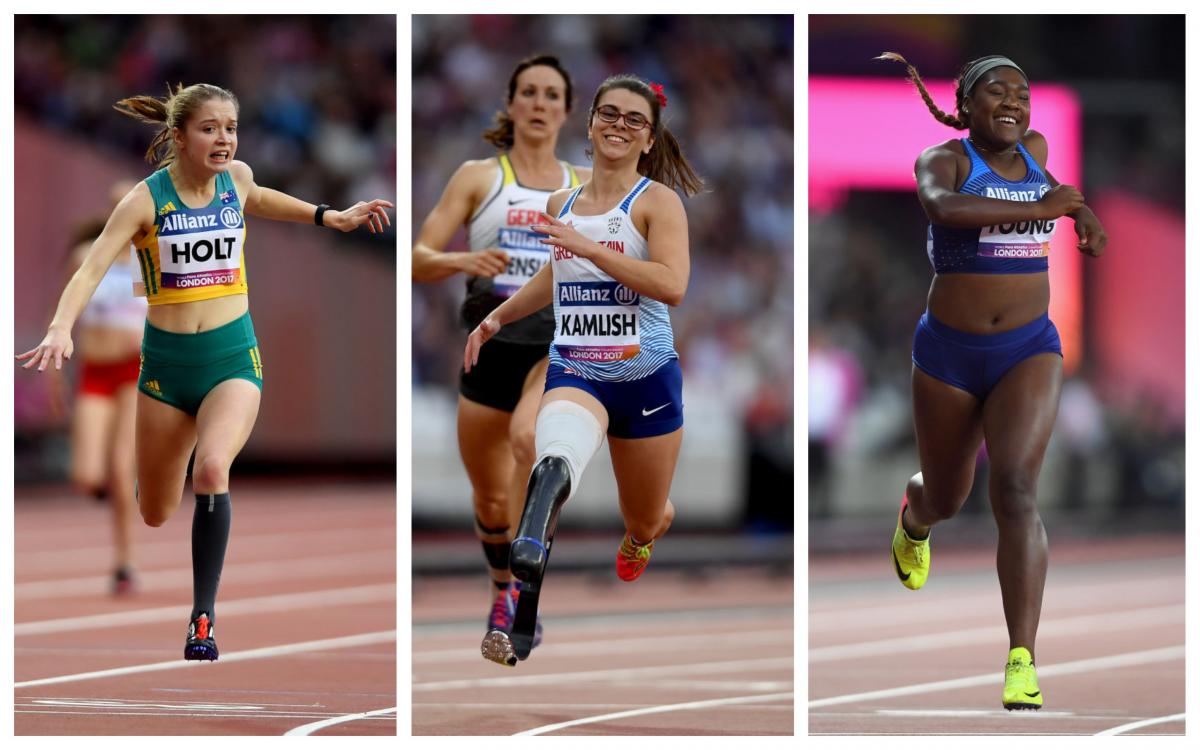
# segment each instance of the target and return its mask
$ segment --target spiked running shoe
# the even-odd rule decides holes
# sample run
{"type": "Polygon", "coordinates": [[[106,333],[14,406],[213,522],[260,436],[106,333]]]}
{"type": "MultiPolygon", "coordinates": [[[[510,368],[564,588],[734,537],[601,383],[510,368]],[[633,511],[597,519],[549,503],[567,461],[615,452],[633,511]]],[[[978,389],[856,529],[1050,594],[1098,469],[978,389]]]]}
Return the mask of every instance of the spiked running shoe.
{"type": "Polygon", "coordinates": [[[204,661],[214,661],[218,659],[218,650],[216,645],[214,628],[208,613],[202,612],[190,623],[184,654],[185,660],[204,661]]]}
{"type": "Polygon", "coordinates": [[[906,533],[902,522],[904,511],[907,506],[907,498],[902,504],[891,546],[894,567],[897,575],[903,585],[912,590],[920,589],[927,579],[930,563],[930,551],[929,536],[922,540],[914,540],[906,533]]]}
{"type": "MultiPolygon", "coordinates": [[[[512,581],[505,590],[498,593],[488,620],[488,629],[481,644],[481,654],[486,659],[510,667],[515,666],[518,659],[512,644],[511,633],[520,595],[521,581],[512,581]]],[[[542,623],[537,615],[531,648],[539,645],[542,639],[542,623]]]]}
{"type": "Polygon", "coordinates": [[[618,577],[624,581],[630,582],[635,580],[642,574],[650,559],[654,544],[653,540],[645,544],[640,545],[634,544],[630,534],[626,533],[622,541],[616,556],[616,569],[618,577]]]}
{"type": "Polygon", "coordinates": [[[1043,697],[1038,684],[1036,670],[1029,651],[1021,646],[1010,650],[1005,670],[1005,683],[1002,700],[1005,710],[1039,710],[1043,704],[1043,697]]]}

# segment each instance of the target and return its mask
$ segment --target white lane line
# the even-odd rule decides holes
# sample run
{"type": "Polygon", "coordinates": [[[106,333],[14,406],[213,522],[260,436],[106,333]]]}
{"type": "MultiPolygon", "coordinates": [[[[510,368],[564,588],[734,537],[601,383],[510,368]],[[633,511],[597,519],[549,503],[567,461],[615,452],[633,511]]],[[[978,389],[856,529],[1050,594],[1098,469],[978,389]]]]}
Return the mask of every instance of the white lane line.
{"type": "Polygon", "coordinates": [[[374,716],[397,712],[397,707],[389,707],[389,708],[335,717],[303,725],[285,732],[283,736],[307,736],[321,729],[338,724],[363,719],[374,716]]]}
{"type": "Polygon", "coordinates": [[[547,685],[576,682],[580,680],[621,680],[634,677],[691,674],[714,674],[755,670],[793,669],[793,657],[774,657],[770,658],[706,663],[558,673],[420,683],[414,678],[412,689],[414,693],[444,690],[467,689],[486,687],[510,687],[528,685],[547,685]]]}
{"type": "MultiPolygon", "coordinates": [[[[809,650],[809,664],[846,659],[860,658],[921,650],[926,650],[1006,640],[1008,635],[1002,625],[984,627],[816,648],[809,650]]],[[[1104,632],[1184,621],[1186,607],[1179,605],[1146,608],[1124,612],[1117,618],[1111,614],[1083,616],[1043,621],[1038,630],[1038,637],[1070,635],[1086,633],[1104,632]]]]}
{"type": "MultiPolygon", "coordinates": [[[[723,638],[735,638],[740,646],[793,644],[795,635],[794,629],[748,632],[737,629],[737,623],[730,623],[732,632],[701,634],[686,636],[667,634],[655,637],[607,639],[589,637],[585,642],[545,644],[539,648],[539,653],[561,656],[604,655],[619,653],[634,653],[647,651],[657,653],[694,649],[698,646],[708,646],[723,638]]],[[[413,664],[428,664],[465,661],[478,662],[480,653],[474,649],[457,648],[413,654],[413,664]]],[[[565,626],[556,626],[556,633],[560,633],[565,626]]]]}
{"type": "Polygon", "coordinates": [[[785,700],[794,698],[793,692],[762,695],[742,696],[702,701],[654,706],[619,712],[588,717],[538,727],[517,733],[512,736],[530,736],[543,734],[575,726],[646,715],[678,711],[695,710],[713,707],[785,700]]]}
{"type": "MultiPolygon", "coordinates": [[[[355,587],[239,599],[220,603],[219,613],[224,616],[248,613],[257,613],[339,605],[368,603],[393,599],[396,595],[396,585],[391,583],[355,587]]],[[[179,620],[186,621],[186,605],[137,610],[96,615],[21,623],[16,624],[13,629],[14,636],[36,635],[179,620]]]]}
{"type": "MultiPolygon", "coordinates": [[[[229,581],[236,580],[239,584],[287,581],[344,573],[362,573],[368,570],[395,570],[394,549],[381,548],[375,552],[358,551],[350,554],[274,560],[250,563],[229,563],[224,566],[225,578],[229,581]]],[[[68,598],[107,591],[112,579],[108,575],[52,580],[41,580],[14,584],[14,598],[18,601],[26,601],[68,598]]],[[[192,586],[192,569],[180,567],[138,573],[138,589],[145,592],[188,587],[192,586]]]]}
{"type": "Polygon", "coordinates": [[[1186,713],[1180,713],[1167,716],[1158,717],[1129,723],[1115,727],[1096,733],[1096,736],[1107,736],[1118,735],[1148,726],[1165,723],[1185,720],[1186,713]]]}
{"type": "MultiPolygon", "coordinates": [[[[344,637],[281,645],[225,654],[221,655],[219,663],[237,662],[299,653],[347,648],[395,641],[397,631],[389,630],[344,637]]],[[[24,681],[15,683],[14,688],[22,688],[82,681],[110,677],[182,668],[198,668],[203,662],[194,662],[177,659],[169,661],[24,681]]]]}
{"type": "MultiPolygon", "coordinates": [[[[998,670],[988,673],[969,677],[831,697],[809,701],[808,708],[813,708],[889,698],[1003,683],[1003,673],[998,670]]],[[[1162,648],[1038,667],[1038,678],[1044,677],[1089,672],[1107,668],[1116,668],[1183,659],[1186,651],[1183,645],[1162,648]]]]}

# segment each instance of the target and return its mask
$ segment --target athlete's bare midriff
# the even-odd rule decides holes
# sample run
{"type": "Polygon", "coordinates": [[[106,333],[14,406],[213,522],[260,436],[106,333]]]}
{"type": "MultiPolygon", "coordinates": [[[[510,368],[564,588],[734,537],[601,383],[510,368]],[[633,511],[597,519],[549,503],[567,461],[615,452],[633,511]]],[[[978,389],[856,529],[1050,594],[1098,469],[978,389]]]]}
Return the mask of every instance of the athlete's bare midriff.
{"type": "Polygon", "coordinates": [[[935,276],[928,297],[928,309],[936,319],[955,329],[971,334],[995,334],[1016,328],[1028,323],[1046,313],[1049,305],[1050,293],[1048,272],[1023,274],[943,274],[935,276]]]}
{"type": "Polygon", "coordinates": [[[248,296],[244,293],[210,299],[172,304],[151,305],[148,310],[147,319],[152,326],[169,332],[192,334],[214,329],[238,319],[248,311],[248,296]]]}

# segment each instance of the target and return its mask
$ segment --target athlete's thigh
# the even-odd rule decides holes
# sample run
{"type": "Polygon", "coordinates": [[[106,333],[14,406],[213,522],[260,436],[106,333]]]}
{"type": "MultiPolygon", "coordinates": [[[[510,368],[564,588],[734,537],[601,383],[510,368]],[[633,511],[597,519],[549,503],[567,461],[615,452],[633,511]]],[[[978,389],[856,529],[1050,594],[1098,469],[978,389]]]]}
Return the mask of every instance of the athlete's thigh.
{"type": "Polygon", "coordinates": [[[999,477],[1015,471],[1031,478],[1037,477],[1056,420],[1062,381],[1062,357],[1055,353],[1043,353],[1024,360],[1010,370],[989,393],[983,408],[983,427],[987,442],[989,461],[993,475],[999,477]]]}
{"type": "Polygon", "coordinates": [[[458,395],[457,427],[459,451],[469,479],[477,496],[488,498],[502,498],[507,496],[509,483],[512,476],[514,460],[509,440],[509,431],[512,413],[478,403],[458,395]]]}
{"type": "Polygon", "coordinates": [[[543,358],[530,369],[525,378],[520,398],[511,416],[511,422],[509,428],[511,437],[515,438],[522,437],[533,438],[537,414],[545,385],[545,379],[548,366],[548,358],[543,358]]]}
{"type": "Polygon", "coordinates": [[[683,431],[682,427],[670,433],[651,437],[633,439],[609,437],[609,450],[618,489],[619,501],[623,516],[645,516],[656,518],[662,513],[668,499],[682,441],[683,431]]]}
{"type": "Polygon", "coordinates": [[[71,455],[72,477],[75,481],[94,486],[101,486],[107,478],[108,450],[111,441],[116,409],[114,399],[93,394],[80,393],[76,400],[73,413],[71,455]]]}
{"type": "Polygon", "coordinates": [[[180,503],[189,459],[196,444],[196,421],[194,417],[179,409],[139,392],[137,398],[135,425],[135,445],[138,487],[138,504],[143,508],[143,515],[160,517],[171,513],[180,503]]]}
{"type": "Polygon", "coordinates": [[[609,421],[607,410],[600,400],[591,393],[581,388],[566,386],[562,386],[546,391],[540,399],[539,412],[552,402],[561,400],[576,403],[587,409],[599,421],[601,433],[607,433],[609,421]]]}
{"type": "Polygon", "coordinates": [[[197,461],[203,456],[215,456],[230,464],[249,438],[258,414],[262,391],[252,382],[238,377],[220,382],[205,395],[197,412],[197,461]]]}
{"type": "Polygon", "coordinates": [[[923,483],[927,496],[931,499],[950,499],[965,500],[973,482],[975,461],[982,438],[982,412],[979,400],[972,394],[936,379],[914,366],[912,376],[913,410],[923,483]]]}

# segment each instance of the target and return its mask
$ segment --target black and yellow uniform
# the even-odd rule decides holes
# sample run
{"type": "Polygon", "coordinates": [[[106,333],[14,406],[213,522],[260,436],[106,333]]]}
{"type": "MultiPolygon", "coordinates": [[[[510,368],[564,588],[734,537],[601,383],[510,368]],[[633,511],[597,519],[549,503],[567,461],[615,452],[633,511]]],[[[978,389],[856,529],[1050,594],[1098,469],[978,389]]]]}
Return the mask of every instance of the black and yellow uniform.
{"type": "MultiPolygon", "coordinates": [[[[165,167],[145,179],[155,202],[155,225],[152,231],[134,245],[141,277],[141,284],[135,284],[135,293],[144,293],[149,305],[174,304],[247,293],[243,251],[245,228],[243,211],[230,173],[217,174],[214,199],[206,206],[196,209],[187,207],[179,197],[165,167]]],[[[138,390],[195,416],[204,397],[219,383],[231,379],[247,379],[262,388],[262,362],[249,312],[240,318],[212,330],[191,334],[175,333],[156,328],[147,321],[142,346],[142,364],[138,390]]]]}

